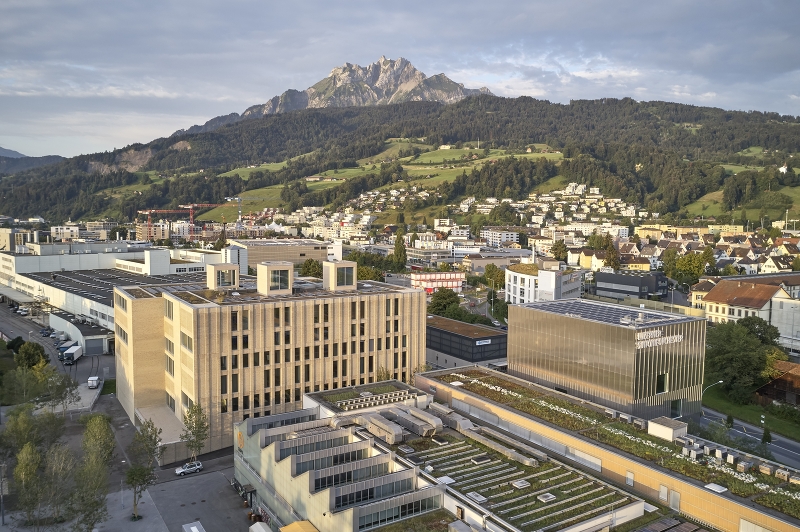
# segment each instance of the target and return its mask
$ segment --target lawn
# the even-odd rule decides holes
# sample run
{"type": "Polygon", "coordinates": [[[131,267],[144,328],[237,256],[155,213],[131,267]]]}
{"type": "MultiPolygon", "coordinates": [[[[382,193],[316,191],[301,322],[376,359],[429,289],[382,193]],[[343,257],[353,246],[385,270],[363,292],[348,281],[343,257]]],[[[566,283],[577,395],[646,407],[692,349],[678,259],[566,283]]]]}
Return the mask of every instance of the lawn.
{"type": "Polygon", "coordinates": [[[101,395],[116,394],[116,379],[106,379],[103,384],[101,391],[101,395]]]}
{"type": "Polygon", "coordinates": [[[536,187],[533,192],[540,194],[548,193],[554,190],[560,190],[565,188],[569,181],[566,177],[558,175],[548,180],[541,184],[536,187]]]}
{"type": "MultiPolygon", "coordinates": [[[[415,165],[426,164],[441,164],[446,161],[455,162],[463,162],[467,161],[461,157],[466,156],[478,155],[480,158],[483,154],[483,150],[471,149],[449,149],[447,150],[437,150],[427,153],[421,154],[419,158],[415,161],[415,165]]],[[[506,157],[505,150],[490,150],[489,158],[506,157]]]]}
{"type": "Polygon", "coordinates": [[[760,406],[755,404],[743,405],[732,403],[725,395],[719,387],[712,387],[706,391],[703,397],[703,405],[726,415],[731,414],[735,418],[757,426],[760,426],[760,419],[761,415],[765,415],[765,425],[773,432],[800,441],[800,426],[794,422],[782,419],[768,413],[760,406]]]}
{"type": "Polygon", "coordinates": [[[389,139],[384,146],[384,150],[378,154],[373,156],[364,158],[358,161],[360,165],[367,165],[378,164],[382,161],[389,159],[395,159],[401,150],[408,150],[414,147],[416,147],[423,151],[426,150],[431,149],[431,146],[426,144],[410,141],[407,139],[389,139]]]}
{"type": "Polygon", "coordinates": [[[759,156],[763,153],[763,148],[759,146],[752,146],[748,148],[737,153],[737,155],[746,156],[759,156]]]}
{"type": "Polygon", "coordinates": [[[759,171],[763,170],[763,167],[746,165],[724,164],[720,166],[723,166],[728,174],[736,174],[743,171],[748,170],[755,171],[759,171]]]}
{"type": "MultiPolygon", "coordinates": [[[[119,198],[133,194],[135,192],[143,192],[149,189],[153,184],[161,184],[164,180],[164,178],[160,178],[155,171],[147,172],[153,182],[146,184],[136,183],[134,184],[104,189],[96,193],[96,195],[107,195],[115,198],[119,198]]],[[[141,173],[141,175],[145,175],[145,173],[141,173]]]]}
{"type": "Polygon", "coordinates": [[[695,216],[702,216],[706,217],[711,216],[719,216],[725,212],[722,207],[723,190],[719,190],[707,194],[685,207],[689,214],[695,216]]]}

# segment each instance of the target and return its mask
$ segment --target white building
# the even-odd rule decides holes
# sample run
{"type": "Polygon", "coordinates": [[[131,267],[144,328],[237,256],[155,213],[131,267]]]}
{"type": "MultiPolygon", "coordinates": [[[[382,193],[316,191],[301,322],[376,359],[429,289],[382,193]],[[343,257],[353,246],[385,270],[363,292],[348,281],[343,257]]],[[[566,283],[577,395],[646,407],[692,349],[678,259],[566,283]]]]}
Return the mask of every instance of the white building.
{"type": "Polygon", "coordinates": [[[518,304],[580,297],[581,291],[582,273],[578,271],[565,272],[553,270],[539,270],[534,264],[519,264],[510,266],[505,272],[505,299],[507,303],[518,304]]]}
{"type": "Polygon", "coordinates": [[[415,272],[411,274],[411,284],[412,288],[422,289],[429,293],[433,293],[442,288],[447,288],[452,290],[457,293],[461,293],[466,280],[466,274],[463,272],[415,272]]]}

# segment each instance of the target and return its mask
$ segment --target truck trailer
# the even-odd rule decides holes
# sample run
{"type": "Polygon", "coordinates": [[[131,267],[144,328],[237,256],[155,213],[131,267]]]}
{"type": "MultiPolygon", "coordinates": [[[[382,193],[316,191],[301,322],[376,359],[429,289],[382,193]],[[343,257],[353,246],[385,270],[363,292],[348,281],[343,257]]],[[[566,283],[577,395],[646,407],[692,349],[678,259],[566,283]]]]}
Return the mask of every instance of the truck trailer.
{"type": "Polygon", "coordinates": [[[64,359],[63,363],[66,365],[72,365],[76,361],[83,355],[83,351],[82,347],[78,345],[70,348],[66,351],[64,355],[64,359]]]}

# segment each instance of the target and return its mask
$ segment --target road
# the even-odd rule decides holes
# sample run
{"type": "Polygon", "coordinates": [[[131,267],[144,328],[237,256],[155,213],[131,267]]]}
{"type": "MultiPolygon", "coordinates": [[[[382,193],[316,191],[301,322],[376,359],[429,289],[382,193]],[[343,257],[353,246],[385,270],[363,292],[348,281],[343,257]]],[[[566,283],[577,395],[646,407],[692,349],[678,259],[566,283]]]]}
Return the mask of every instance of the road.
{"type": "Polygon", "coordinates": [[[44,346],[45,352],[49,355],[51,363],[62,373],[68,373],[79,383],[86,383],[89,376],[96,375],[105,378],[105,368],[109,368],[107,378],[115,378],[115,364],[114,357],[109,355],[85,356],[77,360],[73,366],[64,366],[57,358],[58,352],[54,345],[55,339],[41,337],[39,332],[44,326],[29,317],[23,317],[13,312],[6,304],[2,303],[0,307],[0,331],[12,339],[17,336],[21,336],[26,341],[35,341],[44,346]]]}
{"type": "MultiPolygon", "coordinates": [[[[779,462],[794,468],[800,468],[800,442],[778,435],[772,432],[772,442],[769,447],[775,461],[779,462]]],[[[744,438],[753,440],[757,443],[761,441],[763,432],[761,428],[735,419],[733,427],[728,433],[731,437],[740,439],[744,438]]],[[[701,419],[701,425],[707,427],[713,422],[725,423],[727,417],[720,413],[704,407],[703,410],[704,415],[701,419]]]]}

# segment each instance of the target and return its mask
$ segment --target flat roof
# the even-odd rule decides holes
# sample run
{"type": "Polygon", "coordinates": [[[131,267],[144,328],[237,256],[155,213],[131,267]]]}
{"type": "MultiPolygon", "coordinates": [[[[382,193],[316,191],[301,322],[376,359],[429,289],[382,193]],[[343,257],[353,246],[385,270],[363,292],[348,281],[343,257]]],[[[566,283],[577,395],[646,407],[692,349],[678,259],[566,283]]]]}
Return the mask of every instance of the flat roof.
{"type": "Polygon", "coordinates": [[[507,331],[483,325],[471,324],[439,316],[432,315],[428,315],[426,322],[427,326],[474,339],[501,336],[507,335],[507,331]]]}
{"type": "Polygon", "coordinates": [[[113,303],[113,291],[115,286],[144,286],[164,284],[182,284],[193,283],[201,285],[204,289],[206,282],[206,272],[196,272],[185,274],[148,276],[130,273],[123,270],[113,269],[99,269],[95,270],[83,270],[46,273],[32,273],[18,274],[19,277],[26,278],[55,287],[69,293],[93,300],[111,307],[113,303]]]}
{"type": "MultiPolygon", "coordinates": [[[[218,305],[234,305],[282,301],[350,297],[354,295],[366,295],[374,293],[397,293],[420,292],[420,290],[373,281],[366,282],[358,281],[356,290],[344,291],[330,291],[322,289],[322,280],[311,278],[301,278],[293,280],[293,294],[265,296],[256,290],[256,277],[240,276],[240,288],[233,290],[228,290],[220,297],[219,292],[208,290],[204,273],[201,282],[148,284],[150,283],[141,283],[132,290],[123,285],[119,287],[135,298],[160,297],[162,293],[171,293],[176,297],[190,304],[201,305],[212,303],[218,305]]],[[[172,277],[186,277],[181,275],[172,277]]]]}
{"type": "Polygon", "coordinates": [[[582,299],[563,299],[565,300],[546,301],[523,304],[520,307],[582,320],[598,322],[604,324],[638,329],[698,321],[702,321],[705,319],[682,315],[628,306],[582,299]]]}
{"type": "MultiPolygon", "coordinates": [[[[324,404],[329,408],[342,411],[336,404],[336,402],[353,399],[360,398],[362,393],[368,392],[376,396],[381,394],[399,391],[406,391],[412,396],[417,396],[426,393],[421,390],[396,379],[382,381],[360,385],[309,393],[305,394],[319,404],[324,404]]],[[[392,405],[387,404],[387,408],[392,405]]]]}

